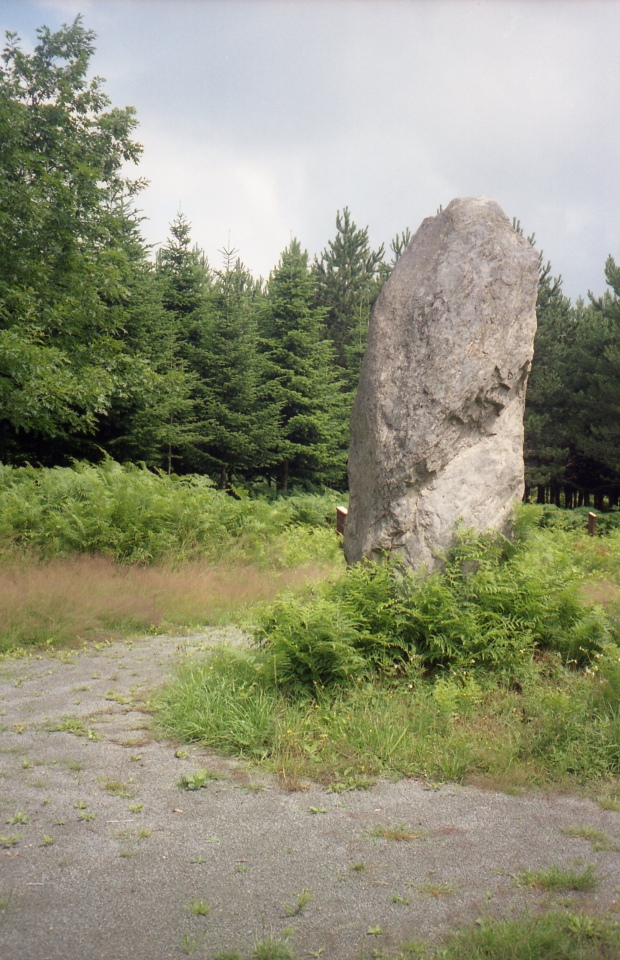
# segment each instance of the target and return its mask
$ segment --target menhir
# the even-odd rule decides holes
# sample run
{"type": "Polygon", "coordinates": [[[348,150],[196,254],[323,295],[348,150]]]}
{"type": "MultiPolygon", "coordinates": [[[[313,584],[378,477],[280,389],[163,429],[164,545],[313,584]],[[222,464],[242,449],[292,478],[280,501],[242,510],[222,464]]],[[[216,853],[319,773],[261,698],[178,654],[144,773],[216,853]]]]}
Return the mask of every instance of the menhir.
{"type": "Polygon", "coordinates": [[[453,544],[458,521],[467,529],[507,531],[513,506],[524,494],[523,421],[526,384],[533,353],[539,257],[532,245],[514,230],[508,218],[493,200],[484,197],[453,200],[443,212],[424,221],[395,267],[373,310],[358,391],[352,413],[349,465],[350,501],[344,544],[348,563],[390,552],[397,554],[408,566],[433,571],[453,544]]]}

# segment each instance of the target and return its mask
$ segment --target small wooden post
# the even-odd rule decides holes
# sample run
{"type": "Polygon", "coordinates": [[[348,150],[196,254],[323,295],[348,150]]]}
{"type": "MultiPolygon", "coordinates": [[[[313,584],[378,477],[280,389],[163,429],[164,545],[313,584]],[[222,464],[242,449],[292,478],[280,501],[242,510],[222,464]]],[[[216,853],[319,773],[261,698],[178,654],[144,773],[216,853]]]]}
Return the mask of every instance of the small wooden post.
{"type": "Polygon", "coordinates": [[[342,506],[337,506],[336,511],[336,519],[337,533],[343,537],[345,529],[346,524],[347,514],[348,512],[346,507],[342,506]]]}
{"type": "Polygon", "coordinates": [[[588,512],[588,533],[591,537],[595,535],[596,527],[596,521],[597,515],[593,512],[588,512]]]}

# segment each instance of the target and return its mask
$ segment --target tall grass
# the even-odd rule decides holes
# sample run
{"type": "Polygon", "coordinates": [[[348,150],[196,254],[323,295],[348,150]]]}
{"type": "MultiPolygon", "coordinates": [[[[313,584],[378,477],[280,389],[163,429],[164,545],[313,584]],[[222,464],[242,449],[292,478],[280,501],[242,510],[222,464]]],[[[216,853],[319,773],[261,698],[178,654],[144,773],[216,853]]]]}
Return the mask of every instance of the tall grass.
{"type": "Polygon", "coordinates": [[[100,639],[140,631],[217,623],[225,619],[238,621],[248,608],[260,601],[272,601],[281,589],[294,590],[341,567],[343,562],[334,528],[337,494],[296,494],[280,499],[252,498],[242,490],[233,497],[216,490],[206,477],[170,477],[108,460],[99,465],[79,464],[72,468],[41,469],[0,467],[0,650],[100,639]]]}
{"type": "Polygon", "coordinates": [[[37,562],[24,558],[0,564],[0,654],[19,648],[51,647],[112,639],[130,633],[175,630],[242,621],[256,604],[271,601],[283,590],[295,591],[330,572],[328,566],[306,564],[282,569],[270,569],[233,563],[215,566],[199,559],[180,566],[119,564],[103,557],[76,555],[37,562]]]}

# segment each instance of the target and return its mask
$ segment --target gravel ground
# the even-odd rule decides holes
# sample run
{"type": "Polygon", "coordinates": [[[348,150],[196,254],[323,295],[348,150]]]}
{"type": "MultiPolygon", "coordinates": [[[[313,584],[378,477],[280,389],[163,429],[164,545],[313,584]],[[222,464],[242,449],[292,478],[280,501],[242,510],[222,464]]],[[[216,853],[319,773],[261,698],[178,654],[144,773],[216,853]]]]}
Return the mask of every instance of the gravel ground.
{"type": "Polygon", "coordinates": [[[557,904],[615,914],[620,883],[620,854],[595,850],[588,840],[567,838],[561,828],[589,825],[620,840],[620,815],[575,797],[514,796],[449,785],[434,790],[420,781],[381,782],[368,791],[335,795],[318,788],[301,793],[286,793],[273,778],[195,747],[177,757],[178,745],[156,739],[144,707],[144,695],[167,676],[177,658],[220,642],[243,643],[239,632],[212,630],[186,638],[153,637],[81,651],[0,662],[0,958],[12,960],[166,960],[191,954],[202,960],[227,949],[249,959],[257,941],[284,936],[297,957],[352,960],[392,951],[411,938],[432,938],[478,917],[502,916],[557,904]],[[523,869],[594,864],[600,882],[595,892],[555,895],[518,886],[513,876],[523,869]],[[180,777],[202,767],[221,775],[204,789],[189,792],[178,787],[180,777]],[[371,837],[373,827],[407,824],[419,835],[406,843],[371,837]],[[192,912],[192,901],[205,902],[206,916],[192,912]]]}

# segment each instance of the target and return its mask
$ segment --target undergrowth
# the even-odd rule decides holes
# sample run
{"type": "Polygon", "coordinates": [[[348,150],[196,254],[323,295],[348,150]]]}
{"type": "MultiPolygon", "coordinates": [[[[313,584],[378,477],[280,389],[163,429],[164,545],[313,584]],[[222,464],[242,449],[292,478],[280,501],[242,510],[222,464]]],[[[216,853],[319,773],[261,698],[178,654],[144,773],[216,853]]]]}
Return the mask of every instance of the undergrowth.
{"type": "Polygon", "coordinates": [[[44,558],[89,553],[128,563],[181,562],[205,558],[213,562],[230,561],[284,567],[309,560],[334,559],[338,549],[333,530],[335,523],[335,506],[341,497],[333,492],[322,494],[300,493],[276,499],[251,498],[245,490],[237,490],[233,496],[215,489],[210,479],[203,476],[172,477],[136,466],[122,465],[108,459],[98,465],[79,463],[70,468],[41,468],[0,466],[0,554],[14,556],[17,551],[32,551],[44,558]]]}
{"type": "Polygon", "coordinates": [[[262,611],[253,650],[219,652],[207,660],[182,665],[175,680],[162,691],[157,703],[160,722],[167,732],[269,765],[293,788],[312,778],[342,790],[365,785],[378,776],[421,776],[431,780],[464,780],[513,788],[551,783],[559,787],[584,788],[615,796],[620,768],[620,653],[614,612],[583,600],[583,582],[618,570],[620,535],[611,532],[605,543],[605,563],[594,541],[573,532],[541,528],[536,509],[522,512],[515,542],[463,533],[443,572],[425,578],[408,575],[397,563],[359,564],[304,597],[283,597],[262,611]]]}
{"type": "Polygon", "coordinates": [[[296,492],[276,499],[254,498],[241,489],[229,495],[215,489],[206,477],[172,477],[108,460],[99,465],[77,464],[72,468],[45,469],[0,467],[0,653],[109,639],[125,635],[242,621],[258,602],[272,601],[281,590],[294,591],[337,570],[344,563],[335,530],[336,493],[313,494],[296,492]]]}

